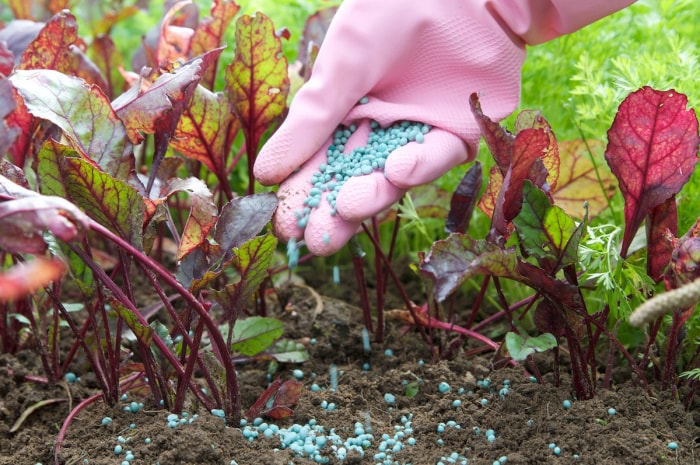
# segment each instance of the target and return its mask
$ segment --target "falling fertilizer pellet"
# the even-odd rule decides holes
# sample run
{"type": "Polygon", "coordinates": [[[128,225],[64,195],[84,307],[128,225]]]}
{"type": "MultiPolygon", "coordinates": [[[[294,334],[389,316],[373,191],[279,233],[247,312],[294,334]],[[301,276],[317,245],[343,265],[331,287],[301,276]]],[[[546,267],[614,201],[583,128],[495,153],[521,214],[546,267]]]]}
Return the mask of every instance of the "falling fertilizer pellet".
{"type": "MultiPolygon", "coordinates": [[[[330,214],[335,217],[336,211],[336,201],[338,193],[347,180],[353,177],[368,175],[384,169],[387,158],[393,151],[411,142],[423,143],[427,133],[431,130],[431,126],[422,123],[409,121],[401,121],[393,124],[386,128],[382,128],[377,121],[371,121],[370,126],[370,131],[366,145],[357,147],[345,154],[346,145],[350,137],[358,128],[353,124],[348,126],[340,125],[333,135],[333,141],[328,148],[326,153],[327,157],[326,163],[321,163],[315,173],[310,178],[311,187],[307,198],[303,201],[304,208],[295,212],[298,227],[304,229],[308,223],[311,211],[321,205],[323,199],[330,205],[330,214]]],[[[323,237],[323,241],[328,245],[331,237],[326,232],[323,237]]],[[[362,104],[367,102],[366,96],[358,103],[362,104]]]]}

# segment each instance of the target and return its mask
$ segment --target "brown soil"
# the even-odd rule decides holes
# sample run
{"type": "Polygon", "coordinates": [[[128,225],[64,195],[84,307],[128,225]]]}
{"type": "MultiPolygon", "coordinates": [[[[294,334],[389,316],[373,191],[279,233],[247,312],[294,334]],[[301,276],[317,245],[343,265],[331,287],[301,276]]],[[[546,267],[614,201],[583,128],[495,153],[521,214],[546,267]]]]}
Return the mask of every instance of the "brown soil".
{"type": "MultiPolygon", "coordinates": [[[[374,344],[369,355],[361,349],[361,311],[340,300],[325,299],[321,302],[306,288],[296,288],[281,316],[290,338],[316,338],[316,344],[309,345],[310,361],[300,366],[281,366],[277,374],[291,379],[291,370],[301,368],[304,372],[304,389],[293,418],[274,422],[281,428],[291,428],[293,424],[306,425],[312,418],[328,432],[332,430],[344,441],[355,436],[356,421],[370,429],[374,439],[364,450],[364,457],[352,450],[341,463],[329,444],[320,452],[332,464],[375,464],[383,433],[393,438],[403,426],[402,417],[410,417],[412,432],[405,434],[403,449],[392,455],[392,463],[417,465],[461,463],[465,457],[470,465],[492,465],[505,455],[509,464],[694,464],[699,421],[667,392],[646,393],[623,375],[612,390],[600,389],[594,400],[574,401],[569,381],[564,376],[560,387],[551,386],[551,375],[545,375],[546,384],[533,383],[520,367],[490,371],[490,359],[484,356],[432,363],[429,350],[414,331],[407,331],[396,323],[388,323],[387,341],[382,345],[374,344]],[[324,389],[314,393],[310,388],[314,382],[325,389],[329,384],[329,366],[335,363],[341,373],[337,393],[324,389]],[[416,383],[419,392],[412,399],[406,396],[406,383],[416,383]],[[395,394],[396,403],[390,407],[384,399],[385,392],[395,394]],[[452,389],[443,395],[438,389],[439,382],[448,382],[452,389]],[[322,401],[336,403],[334,412],[321,408],[322,401]],[[498,394],[508,379],[511,388],[503,398],[498,394]],[[489,443],[484,433],[492,428],[497,439],[489,443]],[[561,407],[564,399],[573,401],[570,410],[561,407]],[[557,456],[549,446],[552,442],[562,451],[557,456]],[[390,347],[396,355],[388,358],[383,352],[390,347]],[[678,450],[669,450],[668,442],[677,442],[678,450]],[[460,456],[454,463],[448,460],[452,452],[460,456]],[[437,432],[441,423],[448,424],[443,432],[437,432]],[[370,371],[363,370],[363,363],[371,363],[370,371]],[[616,408],[616,414],[610,416],[608,408],[616,408]],[[415,439],[415,445],[408,445],[409,436],[415,439]]],[[[125,439],[123,449],[133,451],[132,465],[222,464],[310,464],[315,462],[281,447],[280,436],[247,441],[239,428],[226,426],[223,420],[192,404],[188,414],[200,414],[194,421],[174,429],[167,427],[168,412],[157,409],[145,399],[146,406],[136,414],[122,410],[129,402],[143,400],[132,393],[114,409],[98,402],[79,413],[70,427],[60,455],[61,464],[121,464],[126,454],[114,455],[119,436],[125,439]],[[104,427],[100,422],[108,415],[113,421],[104,427]]],[[[69,402],[58,402],[36,409],[13,434],[8,431],[24,411],[39,401],[70,396],[72,404],[96,392],[89,373],[79,373],[81,380],[71,385],[48,386],[26,380],[25,375],[41,375],[41,366],[33,351],[25,351],[14,356],[0,355],[0,464],[52,464],[57,432],[70,408],[69,402]]],[[[266,365],[253,364],[240,366],[243,406],[250,406],[267,384],[266,365]]],[[[544,368],[550,356],[540,357],[544,368]]]]}

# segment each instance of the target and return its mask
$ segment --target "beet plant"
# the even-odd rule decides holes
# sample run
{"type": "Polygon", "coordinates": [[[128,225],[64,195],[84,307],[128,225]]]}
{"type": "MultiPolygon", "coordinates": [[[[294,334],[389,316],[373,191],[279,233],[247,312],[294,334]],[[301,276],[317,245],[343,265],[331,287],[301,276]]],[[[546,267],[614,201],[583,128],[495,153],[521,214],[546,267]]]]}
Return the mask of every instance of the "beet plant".
{"type": "MultiPolygon", "coordinates": [[[[256,194],[251,170],[263,136],[285,112],[289,87],[287,61],[271,20],[263,14],[239,15],[239,6],[232,0],[215,0],[209,16],[199,19],[197,6],[183,1],[164,12],[159,24],[145,36],[131,63],[141,65],[131,71],[109,34],[118,22],[136,13],[134,8],[87,23],[93,35],[80,36],[75,15],[53,3],[45,23],[9,23],[3,31],[7,47],[0,47],[0,98],[3,102],[0,126],[0,262],[0,336],[4,353],[33,346],[41,356],[47,382],[58,382],[75,363],[93,372],[102,391],[98,398],[114,406],[126,389],[146,386],[154,404],[179,413],[190,395],[208,410],[223,411],[227,420],[237,424],[242,414],[235,365],[254,359],[301,363],[308,356],[302,345],[281,339],[282,323],[265,317],[265,287],[277,242],[267,228],[278,201],[273,193],[256,194]],[[222,60],[227,30],[235,30],[230,62],[222,60]],[[70,333],[67,353],[60,342],[66,326],[70,333]]],[[[295,382],[277,381],[263,396],[264,402],[274,398],[272,417],[287,416],[300,391],[295,382]]],[[[11,4],[17,20],[33,19],[35,13],[11,4]]],[[[261,413],[265,402],[254,407],[261,413]]]]}
{"type": "MultiPolygon", "coordinates": [[[[610,293],[602,310],[591,312],[587,306],[587,296],[606,291],[597,279],[587,279],[579,255],[584,239],[589,232],[589,203],[604,207],[610,191],[604,175],[585,177],[598,168],[585,158],[589,149],[581,143],[574,152],[571,145],[559,144],[545,119],[537,112],[524,111],[516,118],[514,135],[484,115],[475,94],[470,103],[495,162],[483,195],[479,197],[481,178],[476,175],[478,164],[467,172],[454,197],[447,227],[454,231],[448,238],[434,243],[429,253],[421,255],[420,269],[431,284],[431,298],[442,303],[465,281],[484,276],[472,315],[479,311],[482,299],[489,286],[494,286],[501,311],[498,316],[507,320],[512,333],[507,334],[504,354],[523,361],[536,373],[536,365],[527,362],[531,353],[552,348],[555,357],[555,375],[563,346],[570,360],[574,391],[578,399],[590,399],[595,393],[599,365],[607,366],[604,382],[608,386],[614,351],[618,351],[646,386],[647,381],[643,373],[650,361],[650,348],[660,342],[661,319],[648,326],[645,348],[635,358],[616,336],[616,330],[630,314],[613,310],[628,306],[635,293],[645,298],[652,288],[643,281],[627,295],[610,293]],[[491,229],[485,238],[475,239],[465,232],[475,204],[491,217],[491,229]],[[504,290],[503,279],[522,283],[534,293],[524,301],[512,302],[504,290]],[[520,321],[531,310],[533,324],[542,335],[549,334],[554,341],[545,343],[537,336],[531,345],[520,321]],[[597,359],[603,340],[610,344],[610,358],[602,363],[597,359]],[[557,185],[562,174],[567,177],[566,185],[557,185]]],[[[625,201],[623,234],[612,250],[620,255],[605,258],[619,263],[632,258],[632,254],[644,255],[649,283],[664,282],[666,289],[674,289],[696,278],[693,242],[697,225],[683,238],[679,238],[675,196],[689,179],[697,163],[698,121],[683,94],[646,87],[629,95],[621,104],[609,133],[605,157],[625,201]],[[632,246],[642,222],[646,224],[646,247],[632,246]]],[[[675,308],[664,346],[665,356],[656,368],[664,387],[675,388],[683,327],[696,302],[683,302],[675,308]]],[[[471,328],[473,315],[462,329],[471,328]]],[[[435,328],[437,322],[423,319],[435,328]]]]}

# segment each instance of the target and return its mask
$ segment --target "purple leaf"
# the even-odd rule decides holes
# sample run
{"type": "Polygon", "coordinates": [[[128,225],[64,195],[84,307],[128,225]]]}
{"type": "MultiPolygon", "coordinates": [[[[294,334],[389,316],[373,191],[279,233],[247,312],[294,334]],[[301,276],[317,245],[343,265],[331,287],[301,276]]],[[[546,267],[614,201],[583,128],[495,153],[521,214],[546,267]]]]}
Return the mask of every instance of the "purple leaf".
{"type": "Polygon", "coordinates": [[[490,275],[517,279],[518,275],[516,270],[517,258],[513,250],[505,250],[483,240],[475,240],[465,235],[456,233],[450,235],[447,239],[436,241],[427,255],[421,253],[420,268],[421,272],[435,283],[435,296],[438,301],[443,301],[466,280],[478,275],[490,275]]]}
{"type": "Polygon", "coordinates": [[[475,162],[471,168],[467,171],[458,185],[450,201],[450,208],[446,223],[446,230],[452,233],[455,232],[466,233],[475,207],[482,184],[482,168],[480,162],[475,162]]]}

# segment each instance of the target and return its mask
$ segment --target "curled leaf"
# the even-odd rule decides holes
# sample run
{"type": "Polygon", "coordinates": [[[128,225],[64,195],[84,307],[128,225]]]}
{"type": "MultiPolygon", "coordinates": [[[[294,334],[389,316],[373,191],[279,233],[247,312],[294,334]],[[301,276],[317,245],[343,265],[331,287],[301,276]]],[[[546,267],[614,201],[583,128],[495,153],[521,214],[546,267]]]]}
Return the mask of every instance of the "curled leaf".
{"type": "MultiPolygon", "coordinates": [[[[13,253],[42,253],[46,248],[43,238],[44,231],[48,231],[62,241],[71,241],[88,228],[90,219],[77,207],[65,199],[51,196],[32,195],[0,203],[0,229],[3,233],[0,237],[0,248],[13,253]]],[[[0,175],[0,183],[4,184],[9,183],[4,177],[0,175]]]]}

